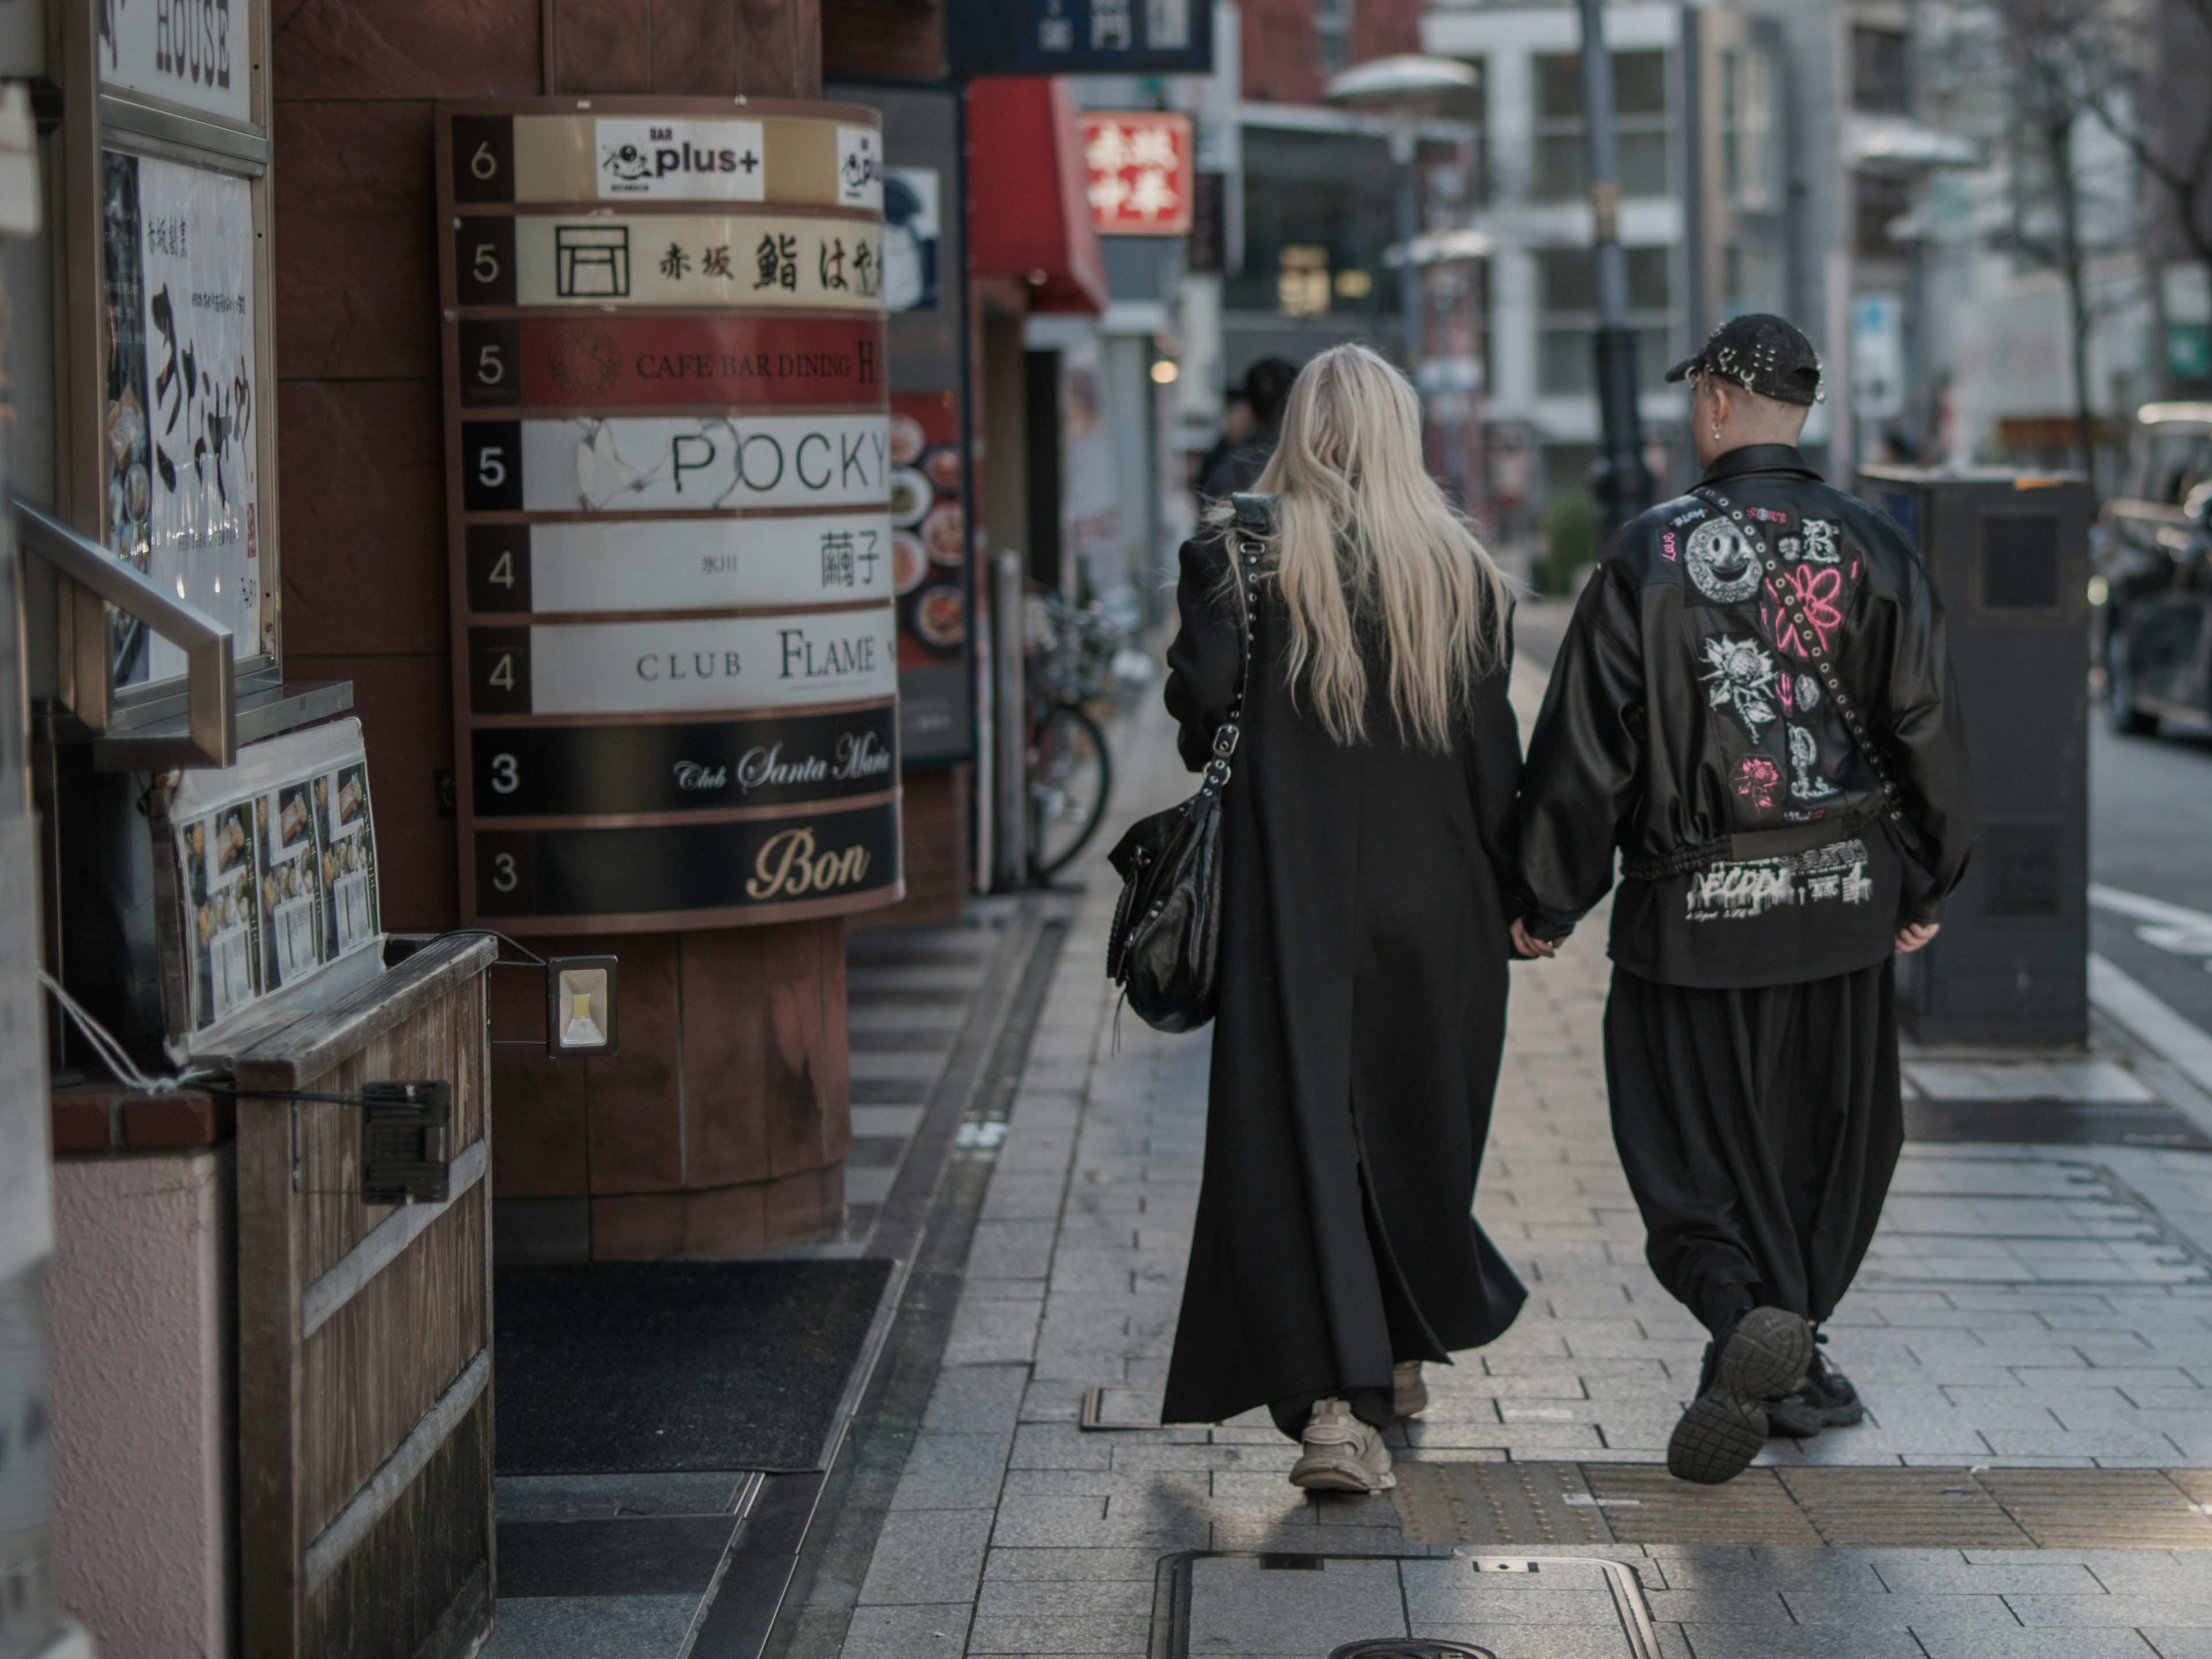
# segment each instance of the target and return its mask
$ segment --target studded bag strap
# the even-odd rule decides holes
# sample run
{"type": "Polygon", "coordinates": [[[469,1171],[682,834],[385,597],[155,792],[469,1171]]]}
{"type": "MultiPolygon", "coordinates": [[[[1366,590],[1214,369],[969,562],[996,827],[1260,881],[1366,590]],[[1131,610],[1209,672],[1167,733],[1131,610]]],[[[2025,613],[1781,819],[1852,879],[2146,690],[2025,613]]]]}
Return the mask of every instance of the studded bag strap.
{"type": "Polygon", "coordinates": [[[1838,712],[1856,750],[1876,775],[1882,793],[1882,815],[1889,820],[1909,848],[1919,845],[1918,835],[1904,811],[1903,796],[1886,757],[1877,746],[1861,707],[1842,679],[1819,632],[1814,628],[1795,586],[1783,578],[1779,562],[1765,532],[1720,490],[1706,485],[1691,492],[1733,520],[1740,530],[1761,547],[1765,586],[1788,618],[1801,643],[1809,651],[1815,672],[1838,712]]]}

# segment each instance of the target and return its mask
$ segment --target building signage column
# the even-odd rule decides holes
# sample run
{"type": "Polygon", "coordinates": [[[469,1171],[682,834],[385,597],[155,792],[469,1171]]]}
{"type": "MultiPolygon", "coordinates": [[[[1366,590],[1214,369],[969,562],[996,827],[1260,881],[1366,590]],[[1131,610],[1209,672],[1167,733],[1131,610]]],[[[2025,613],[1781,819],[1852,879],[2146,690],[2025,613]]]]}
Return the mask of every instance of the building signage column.
{"type": "Polygon", "coordinates": [[[884,349],[880,118],[874,110],[803,101],[600,98],[486,100],[441,106],[439,126],[441,258],[463,908],[467,919],[521,933],[599,933],[799,920],[880,907],[901,896],[892,456],[884,349]]]}

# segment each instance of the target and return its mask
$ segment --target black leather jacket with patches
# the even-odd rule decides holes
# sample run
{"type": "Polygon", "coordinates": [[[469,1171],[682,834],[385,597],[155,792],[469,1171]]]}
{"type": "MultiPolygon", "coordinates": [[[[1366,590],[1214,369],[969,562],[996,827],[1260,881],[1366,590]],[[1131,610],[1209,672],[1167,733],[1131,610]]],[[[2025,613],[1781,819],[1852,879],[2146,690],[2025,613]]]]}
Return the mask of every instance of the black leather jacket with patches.
{"type": "Polygon", "coordinates": [[[1606,895],[1622,854],[1610,949],[1618,965],[1661,982],[1737,988],[1825,977],[1882,960],[1903,921],[1934,921],[1966,868],[1974,835],[1970,772],[1938,598],[1917,551],[1879,511],[1825,484],[1791,446],[1759,444],[1721,456],[1693,493],[1655,507],[1625,527],[1583,591],[1554,668],[1528,757],[1520,804],[1522,866],[1537,934],[1563,934],[1606,895]],[[1897,791],[1895,817],[1886,811],[1881,778],[1854,742],[1829,681],[1856,707],[1897,791]]]}

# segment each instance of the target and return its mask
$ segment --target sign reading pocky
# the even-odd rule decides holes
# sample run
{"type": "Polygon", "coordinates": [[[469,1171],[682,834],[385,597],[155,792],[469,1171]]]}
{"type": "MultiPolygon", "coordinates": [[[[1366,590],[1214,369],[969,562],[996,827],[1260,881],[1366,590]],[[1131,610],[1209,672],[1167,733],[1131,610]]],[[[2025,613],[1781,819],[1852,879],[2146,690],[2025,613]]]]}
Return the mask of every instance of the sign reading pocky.
{"type": "Polygon", "coordinates": [[[888,420],[881,415],[813,416],[712,417],[611,417],[471,422],[461,434],[464,506],[470,512],[599,512],[694,511],[794,506],[881,506],[888,500],[888,420]]]}
{"type": "Polygon", "coordinates": [[[904,506],[891,457],[885,343],[881,119],[862,107],[789,102],[617,99],[480,100],[444,110],[439,146],[447,401],[449,531],[456,582],[456,717],[471,777],[459,803],[464,912],[514,930],[693,925],[708,916],[761,920],[871,908],[898,896],[896,545],[891,517],[904,506]],[[866,833],[833,845],[831,823],[777,824],[823,802],[866,833]]]}

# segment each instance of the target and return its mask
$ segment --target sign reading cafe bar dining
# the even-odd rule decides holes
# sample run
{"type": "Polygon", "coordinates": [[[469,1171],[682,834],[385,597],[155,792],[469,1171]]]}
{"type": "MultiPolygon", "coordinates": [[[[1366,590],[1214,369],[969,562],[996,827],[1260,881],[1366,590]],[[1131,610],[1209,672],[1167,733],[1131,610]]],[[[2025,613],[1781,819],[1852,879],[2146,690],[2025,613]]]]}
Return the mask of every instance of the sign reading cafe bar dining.
{"type": "Polygon", "coordinates": [[[464,909],[509,932],[604,932],[789,920],[879,907],[901,896],[892,466],[884,349],[881,118],[860,107],[764,100],[482,100],[441,106],[439,156],[448,477],[464,909]]]}

